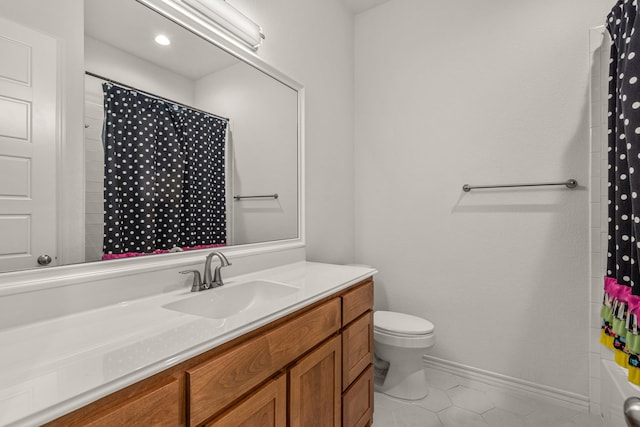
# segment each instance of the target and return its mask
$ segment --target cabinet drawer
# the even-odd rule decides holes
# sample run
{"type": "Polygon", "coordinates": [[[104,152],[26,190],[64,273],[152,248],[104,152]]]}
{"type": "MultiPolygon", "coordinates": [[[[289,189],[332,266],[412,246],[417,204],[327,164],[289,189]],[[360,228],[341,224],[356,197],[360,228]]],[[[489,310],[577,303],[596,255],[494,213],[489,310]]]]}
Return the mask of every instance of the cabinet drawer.
{"type": "Polygon", "coordinates": [[[117,400],[107,405],[100,410],[88,414],[79,412],[73,413],[47,424],[47,426],[61,426],[106,427],[132,425],[175,426],[184,426],[184,416],[181,408],[182,394],[179,380],[175,378],[168,378],[148,389],[125,399],[117,400]]]}
{"type": "Polygon", "coordinates": [[[344,329],[342,335],[342,364],[343,368],[342,375],[342,389],[346,390],[349,386],[373,360],[373,313],[369,311],[344,329]]]}
{"type": "Polygon", "coordinates": [[[287,415],[287,386],[286,375],[281,375],[278,379],[270,381],[256,392],[224,414],[217,419],[205,425],[205,427],[280,427],[286,425],[287,415]]]}
{"type": "Polygon", "coordinates": [[[365,283],[352,290],[345,293],[342,297],[342,325],[345,326],[357,318],[365,312],[372,309],[373,305],[373,281],[368,279],[365,283]]]}
{"type": "Polygon", "coordinates": [[[187,371],[190,421],[191,425],[198,425],[217,413],[261,383],[325,339],[340,329],[340,300],[335,298],[267,332],[263,335],[245,342],[213,359],[187,371]]]}
{"type": "Polygon", "coordinates": [[[373,413],[373,380],[373,365],[370,365],[364,372],[343,395],[343,410],[342,427],[361,427],[369,425],[372,421],[373,413]]]}

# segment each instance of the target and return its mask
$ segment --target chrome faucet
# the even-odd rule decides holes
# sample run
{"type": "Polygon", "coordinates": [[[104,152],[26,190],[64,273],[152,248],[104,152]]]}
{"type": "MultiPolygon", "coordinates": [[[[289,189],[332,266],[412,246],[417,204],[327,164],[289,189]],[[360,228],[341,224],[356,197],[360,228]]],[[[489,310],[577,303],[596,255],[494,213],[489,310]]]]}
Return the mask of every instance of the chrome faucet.
{"type": "Polygon", "coordinates": [[[205,262],[204,270],[204,274],[203,285],[207,289],[216,287],[223,286],[223,283],[220,271],[222,267],[226,267],[231,265],[227,258],[221,252],[215,251],[207,255],[205,262]],[[211,261],[214,256],[218,257],[220,261],[219,265],[215,267],[214,273],[212,279],[211,270],[211,261]]]}
{"type": "Polygon", "coordinates": [[[224,255],[221,252],[215,251],[208,254],[205,261],[204,272],[204,279],[201,279],[200,271],[194,270],[179,271],[182,274],[194,273],[191,292],[198,292],[202,290],[212,289],[216,287],[223,286],[223,282],[220,271],[222,267],[226,267],[232,265],[224,255]],[[214,256],[218,257],[220,261],[219,265],[215,267],[213,278],[211,271],[211,261],[214,256]]]}

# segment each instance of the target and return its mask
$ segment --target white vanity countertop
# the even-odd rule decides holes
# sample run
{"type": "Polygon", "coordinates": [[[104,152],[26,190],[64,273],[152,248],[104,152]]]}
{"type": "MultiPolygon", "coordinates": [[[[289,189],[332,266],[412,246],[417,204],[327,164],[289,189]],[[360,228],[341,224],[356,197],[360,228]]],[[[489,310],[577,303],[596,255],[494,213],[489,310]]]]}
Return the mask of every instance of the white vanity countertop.
{"type": "MultiPolygon", "coordinates": [[[[177,364],[372,276],[377,270],[363,267],[300,262],[245,275],[225,279],[225,288],[253,280],[265,280],[277,282],[298,288],[292,294],[226,319],[206,318],[164,308],[167,303],[202,295],[185,289],[41,322],[0,331],[0,426],[34,426],[54,419],[95,400],[177,364]]],[[[213,296],[216,289],[203,291],[213,296]]]]}

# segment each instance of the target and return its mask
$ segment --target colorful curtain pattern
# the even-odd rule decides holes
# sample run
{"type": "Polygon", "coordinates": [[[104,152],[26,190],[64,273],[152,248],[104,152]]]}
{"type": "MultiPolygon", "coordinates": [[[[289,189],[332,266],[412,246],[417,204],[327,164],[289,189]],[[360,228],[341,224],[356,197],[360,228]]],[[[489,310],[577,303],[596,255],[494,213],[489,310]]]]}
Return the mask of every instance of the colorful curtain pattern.
{"type": "Polygon", "coordinates": [[[103,260],[165,252],[173,250],[216,247],[226,245],[225,146],[227,122],[217,117],[106,82],[103,86],[104,95],[105,121],[104,133],[105,165],[103,260]]]}
{"type": "Polygon", "coordinates": [[[640,331],[637,326],[640,313],[640,274],[638,252],[640,245],[640,200],[637,196],[640,191],[640,79],[640,29],[634,24],[639,23],[637,1],[619,0],[607,17],[607,27],[612,39],[610,55],[608,115],[608,253],[604,290],[604,299],[601,314],[603,319],[601,342],[614,350],[616,362],[627,369],[629,381],[640,385],[640,331]]]}

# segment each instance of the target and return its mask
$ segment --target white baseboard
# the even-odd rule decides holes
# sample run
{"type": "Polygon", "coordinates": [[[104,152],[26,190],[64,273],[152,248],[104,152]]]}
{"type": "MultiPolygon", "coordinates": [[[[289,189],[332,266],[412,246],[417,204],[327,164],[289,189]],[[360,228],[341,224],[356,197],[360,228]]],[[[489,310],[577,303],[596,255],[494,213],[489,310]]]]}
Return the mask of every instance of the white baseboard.
{"type": "Polygon", "coordinates": [[[493,372],[480,369],[434,357],[427,355],[423,355],[423,363],[425,367],[435,369],[477,382],[494,386],[509,390],[531,398],[547,401],[573,409],[588,412],[589,410],[589,400],[588,396],[578,394],[520,379],[493,372]]]}

